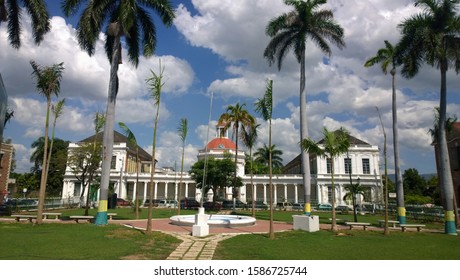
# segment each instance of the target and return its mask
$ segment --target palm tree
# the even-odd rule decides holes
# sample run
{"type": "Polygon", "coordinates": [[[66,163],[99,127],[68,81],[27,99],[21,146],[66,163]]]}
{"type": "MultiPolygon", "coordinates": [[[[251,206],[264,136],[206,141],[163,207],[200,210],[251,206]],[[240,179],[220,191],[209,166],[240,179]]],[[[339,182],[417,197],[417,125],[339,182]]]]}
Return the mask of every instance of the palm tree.
{"type": "Polygon", "coordinates": [[[441,78],[440,89],[439,122],[438,141],[441,190],[444,195],[445,223],[445,234],[457,235],[454,214],[453,192],[454,192],[447,145],[446,138],[446,129],[445,125],[446,121],[447,93],[447,72],[451,67],[458,73],[460,69],[460,16],[457,15],[457,6],[460,2],[460,0],[417,0],[414,5],[423,9],[420,13],[412,16],[404,21],[398,26],[402,34],[402,38],[400,42],[402,52],[402,75],[407,78],[413,78],[418,72],[422,64],[426,62],[428,65],[439,68],[441,78]]]}
{"type": "Polygon", "coordinates": [[[160,104],[161,96],[161,91],[164,84],[163,80],[164,68],[161,67],[161,60],[159,68],[160,66],[159,74],[157,74],[151,70],[150,71],[152,76],[146,80],[150,91],[151,91],[151,97],[154,101],[154,105],[156,108],[156,112],[154,124],[154,129],[152,147],[151,175],[150,181],[149,192],[148,220],[147,223],[147,233],[151,234],[152,230],[152,216],[154,183],[155,165],[156,140],[157,136],[157,129],[159,117],[160,104]]]}
{"type": "MultiPolygon", "coordinates": [[[[8,122],[9,123],[14,116],[14,111],[11,109],[7,107],[5,111],[5,117],[3,125],[4,128],[8,122]]],[[[0,149],[3,142],[3,133],[0,133],[0,149]]]]}
{"type": "Polygon", "coordinates": [[[80,47],[90,55],[94,54],[96,43],[103,26],[106,26],[105,34],[106,36],[105,49],[110,61],[110,75],[103,141],[103,155],[101,177],[101,186],[99,207],[95,223],[99,225],[107,225],[107,217],[108,188],[110,179],[110,171],[113,146],[113,133],[115,118],[115,108],[118,89],[118,66],[121,61],[121,38],[124,37],[128,50],[129,61],[136,67],[138,66],[141,47],[145,57],[153,56],[156,45],[156,28],[148,10],[152,10],[158,14],[162,22],[168,27],[172,25],[175,15],[170,2],[166,0],[143,0],[131,1],[115,0],[111,1],[65,0],[62,5],[65,16],[72,16],[78,13],[82,4],[87,3],[80,17],[77,29],[77,36],[80,47]]]}
{"type": "Polygon", "coordinates": [[[20,6],[21,3],[25,11],[30,15],[32,22],[32,31],[35,44],[39,45],[44,38],[45,34],[50,31],[50,25],[49,16],[45,2],[42,0],[24,0],[20,1],[16,0],[0,0],[0,24],[3,22],[7,22],[8,28],[8,38],[11,46],[16,49],[20,49],[21,43],[20,37],[22,32],[21,27],[22,12],[23,10],[20,6]]]}
{"type": "Polygon", "coordinates": [[[349,133],[343,128],[333,132],[329,131],[324,127],[323,132],[323,139],[322,144],[317,144],[312,140],[308,138],[301,141],[301,148],[318,156],[332,159],[331,160],[331,184],[332,202],[331,200],[332,208],[332,231],[337,231],[336,219],[335,204],[335,200],[334,163],[335,159],[341,155],[347,152],[350,145],[349,137],[349,133]]]}
{"type": "Polygon", "coordinates": [[[49,119],[51,104],[51,98],[53,94],[58,96],[60,91],[60,84],[64,68],[62,63],[51,65],[53,66],[42,67],[34,61],[29,61],[33,69],[33,75],[36,81],[36,87],[40,94],[41,94],[47,99],[47,107],[45,123],[44,148],[40,186],[39,197],[39,201],[37,211],[37,222],[38,224],[42,223],[42,216],[45,199],[47,173],[47,163],[49,119]]]}
{"type": "Polygon", "coordinates": [[[344,189],[346,193],[343,198],[343,200],[350,200],[351,198],[353,207],[354,222],[358,222],[356,204],[356,196],[359,195],[365,196],[365,188],[359,183],[354,184],[344,185],[344,189]]]}
{"type": "Polygon", "coordinates": [[[254,126],[245,127],[247,126],[242,126],[242,130],[240,136],[245,146],[249,148],[250,171],[251,180],[252,196],[252,216],[255,217],[255,190],[253,180],[253,161],[252,150],[256,142],[258,136],[257,134],[257,130],[260,125],[261,124],[258,124],[254,126]]]}
{"type": "Polygon", "coordinates": [[[365,62],[364,67],[370,67],[380,63],[383,72],[386,76],[389,67],[391,67],[390,73],[392,77],[392,102],[393,134],[394,160],[397,193],[398,221],[402,224],[406,224],[406,213],[404,199],[404,192],[402,176],[400,169],[400,158],[399,147],[398,132],[397,109],[396,93],[395,82],[396,68],[398,65],[398,57],[399,53],[398,46],[394,46],[385,39],[385,47],[378,50],[376,55],[365,62]]]}
{"type": "Polygon", "coordinates": [[[188,128],[188,123],[187,118],[182,118],[177,129],[178,134],[182,142],[182,149],[181,166],[180,177],[179,188],[179,192],[178,199],[179,205],[177,214],[180,215],[180,203],[182,196],[182,185],[183,175],[184,161],[185,145],[185,141],[187,136],[188,128]]]}
{"type": "MultiPolygon", "coordinates": [[[[324,53],[330,56],[332,52],[327,42],[330,41],[341,50],[345,45],[343,28],[333,20],[333,12],[330,10],[320,10],[321,5],[326,4],[327,0],[308,0],[304,1],[292,0],[283,0],[286,5],[293,6],[294,10],[288,13],[285,13],[271,20],[266,28],[266,34],[272,38],[264,52],[264,57],[266,57],[270,65],[276,62],[280,71],[283,60],[288,51],[292,49],[297,60],[300,64],[300,130],[300,140],[308,138],[307,115],[306,111],[305,70],[306,42],[309,38],[324,53]]],[[[301,154],[303,183],[305,191],[305,215],[311,215],[311,197],[310,166],[308,153],[301,149],[301,154]]]]}
{"type": "MultiPolygon", "coordinates": [[[[273,83],[272,79],[267,81],[266,90],[264,96],[255,103],[255,111],[261,115],[265,121],[268,121],[269,127],[269,147],[273,146],[272,145],[272,125],[273,99],[272,95],[273,87],[273,83]]],[[[271,149],[269,155],[269,198],[270,212],[269,231],[269,235],[270,239],[274,239],[275,235],[273,225],[273,208],[274,200],[273,195],[272,172],[273,174],[272,156],[271,149]]]]}
{"type": "Polygon", "coordinates": [[[134,134],[129,128],[127,125],[122,122],[118,122],[119,126],[127,138],[129,143],[135,147],[136,151],[136,182],[135,205],[135,220],[139,219],[139,203],[138,196],[139,176],[139,148],[137,140],[134,134]]]}
{"type": "Polygon", "coordinates": [[[232,125],[233,133],[235,137],[236,150],[235,153],[235,165],[236,171],[234,175],[234,179],[233,190],[232,195],[234,200],[237,196],[237,174],[238,170],[237,166],[238,154],[238,148],[239,130],[240,126],[248,126],[255,125],[255,120],[253,116],[244,108],[245,106],[244,102],[241,106],[238,102],[236,105],[230,105],[226,108],[226,112],[221,115],[218,122],[224,124],[224,130],[228,130],[232,125]]]}
{"type": "Polygon", "coordinates": [[[5,113],[4,126],[6,126],[6,124],[10,122],[10,121],[14,116],[14,111],[11,109],[7,107],[5,113]]]}
{"type": "Polygon", "coordinates": [[[256,152],[254,154],[256,162],[260,163],[264,165],[268,168],[269,166],[269,157],[271,154],[271,159],[272,161],[271,166],[275,173],[279,173],[283,165],[281,156],[283,153],[282,151],[277,149],[275,144],[274,144],[269,147],[264,143],[263,147],[258,148],[256,152]]]}

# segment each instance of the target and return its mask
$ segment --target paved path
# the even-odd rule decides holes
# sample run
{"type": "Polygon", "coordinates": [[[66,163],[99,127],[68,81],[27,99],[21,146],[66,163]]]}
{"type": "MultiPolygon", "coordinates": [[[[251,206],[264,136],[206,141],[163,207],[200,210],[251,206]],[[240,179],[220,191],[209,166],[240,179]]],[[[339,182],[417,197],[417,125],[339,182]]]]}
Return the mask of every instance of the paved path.
{"type": "MultiPolygon", "coordinates": [[[[269,221],[257,220],[254,225],[231,228],[225,227],[209,227],[209,235],[205,237],[195,237],[191,235],[192,231],[192,226],[180,226],[171,224],[169,219],[154,219],[152,222],[152,229],[158,231],[171,235],[183,241],[170,255],[166,260],[212,260],[216,248],[219,242],[237,235],[246,234],[267,233],[269,229],[269,221]]],[[[147,220],[132,220],[128,221],[124,220],[113,220],[109,223],[117,223],[132,227],[138,228],[144,230],[146,229],[147,220]]],[[[274,222],[274,228],[275,232],[279,232],[293,229],[292,223],[278,222],[274,222]]]]}
{"type": "Polygon", "coordinates": [[[212,260],[216,248],[219,242],[237,235],[238,234],[224,234],[210,235],[206,237],[194,237],[188,234],[178,233],[168,233],[183,241],[169,256],[166,260],[212,260]]]}

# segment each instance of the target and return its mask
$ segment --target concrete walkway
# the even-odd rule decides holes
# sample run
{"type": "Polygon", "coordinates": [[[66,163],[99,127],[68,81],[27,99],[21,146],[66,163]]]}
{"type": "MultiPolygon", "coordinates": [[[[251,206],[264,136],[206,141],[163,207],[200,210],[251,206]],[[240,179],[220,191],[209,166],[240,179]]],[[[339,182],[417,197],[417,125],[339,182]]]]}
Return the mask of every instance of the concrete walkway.
{"type": "Polygon", "coordinates": [[[215,250],[219,242],[237,235],[238,234],[222,234],[212,235],[204,237],[194,237],[188,234],[180,233],[167,233],[183,241],[169,256],[166,260],[212,260],[214,255],[215,250]]]}

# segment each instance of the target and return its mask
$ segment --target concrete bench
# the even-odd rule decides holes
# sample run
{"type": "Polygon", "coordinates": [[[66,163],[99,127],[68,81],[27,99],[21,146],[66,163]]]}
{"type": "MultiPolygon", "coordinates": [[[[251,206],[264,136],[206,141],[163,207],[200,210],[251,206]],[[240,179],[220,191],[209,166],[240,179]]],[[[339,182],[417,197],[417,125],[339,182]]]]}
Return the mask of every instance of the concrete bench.
{"type": "Polygon", "coordinates": [[[86,221],[90,223],[92,220],[93,218],[94,220],[94,216],[71,216],[68,218],[75,220],[78,224],[79,222],[79,220],[88,220],[86,221]]]}
{"type": "Polygon", "coordinates": [[[417,228],[417,230],[419,233],[424,226],[425,228],[425,225],[421,224],[400,224],[400,226],[402,230],[402,232],[405,232],[407,228],[417,228]]]}
{"type": "MultiPolygon", "coordinates": [[[[396,228],[396,224],[397,225],[401,222],[393,220],[388,220],[388,223],[392,225],[393,228],[396,228]]],[[[384,226],[385,222],[385,220],[378,220],[379,226],[382,227],[384,226]]]]}
{"type": "Polygon", "coordinates": [[[50,216],[54,216],[54,217],[56,220],[59,219],[62,214],[63,213],[42,213],[43,217],[44,220],[45,218],[45,220],[49,218],[50,216]]]}
{"type": "MultiPolygon", "coordinates": [[[[339,223],[343,224],[347,222],[347,220],[345,219],[336,218],[336,222],[339,223]]],[[[332,218],[329,218],[329,221],[332,221],[332,218]]]]}
{"type": "Polygon", "coordinates": [[[28,222],[33,222],[33,219],[37,219],[37,216],[35,215],[11,215],[11,217],[15,218],[16,222],[18,222],[22,219],[26,219],[30,221],[28,222]]]}
{"type": "Polygon", "coordinates": [[[117,213],[107,213],[107,215],[110,221],[111,220],[114,218],[112,217],[117,215],[117,213]]]}
{"type": "Polygon", "coordinates": [[[350,227],[350,231],[351,230],[354,228],[352,227],[363,227],[363,230],[365,230],[371,225],[370,223],[356,222],[345,222],[346,225],[350,227]]]}

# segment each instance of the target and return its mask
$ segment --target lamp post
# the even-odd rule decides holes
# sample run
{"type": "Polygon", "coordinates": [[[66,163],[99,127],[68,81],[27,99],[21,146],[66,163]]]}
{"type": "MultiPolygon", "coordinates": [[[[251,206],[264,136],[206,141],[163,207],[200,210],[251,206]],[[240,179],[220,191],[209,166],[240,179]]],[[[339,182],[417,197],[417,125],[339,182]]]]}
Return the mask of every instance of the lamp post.
{"type": "Polygon", "coordinates": [[[23,198],[25,198],[27,192],[27,188],[23,188],[23,198]]]}

